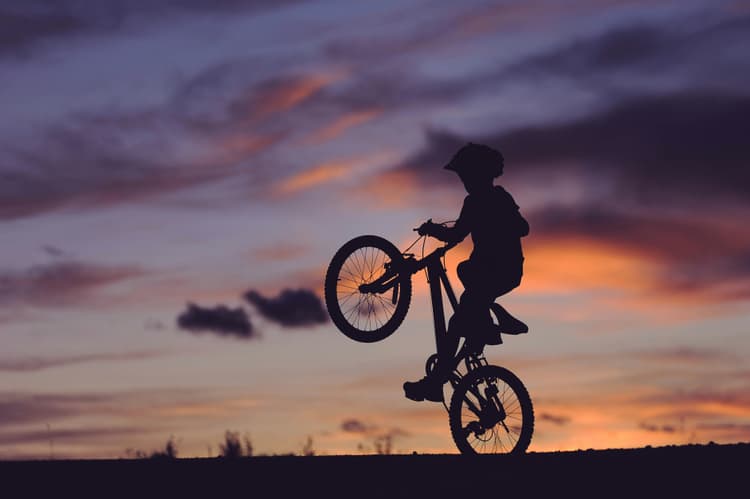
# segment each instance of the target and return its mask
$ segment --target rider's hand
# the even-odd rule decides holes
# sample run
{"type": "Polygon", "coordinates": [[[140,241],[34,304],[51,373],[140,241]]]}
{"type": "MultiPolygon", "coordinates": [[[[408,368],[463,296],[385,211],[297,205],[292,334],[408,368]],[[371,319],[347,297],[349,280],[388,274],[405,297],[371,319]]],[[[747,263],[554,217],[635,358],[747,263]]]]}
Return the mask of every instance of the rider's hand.
{"type": "Polygon", "coordinates": [[[421,225],[417,230],[420,236],[428,236],[432,235],[433,229],[437,224],[434,224],[430,218],[429,220],[421,225]]]}

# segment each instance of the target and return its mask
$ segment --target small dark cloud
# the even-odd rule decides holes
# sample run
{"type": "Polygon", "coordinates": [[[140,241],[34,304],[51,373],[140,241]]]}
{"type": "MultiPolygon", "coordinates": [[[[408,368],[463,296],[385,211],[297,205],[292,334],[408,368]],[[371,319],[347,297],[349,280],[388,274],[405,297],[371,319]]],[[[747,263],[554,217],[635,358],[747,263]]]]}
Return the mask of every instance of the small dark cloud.
{"type": "Polygon", "coordinates": [[[571,421],[571,418],[567,416],[550,414],[551,413],[541,413],[536,417],[541,421],[545,421],[561,426],[567,424],[571,421]]]}
{"type": "Polygon", "coordinates": [[[52,245],[42,245],[42,249],[48,256],[56,258],[66,256],[66,252],[61,249],[56,247],[52,245]]]}
{"type": "Polygon", "coordinates": [[[354,418],[350,418],[343,421],[340,426],[342,431],[349,433],[365,433],[369,432],[372,428],[359,419],[354,418]]]}
{"type": "Polygon", "coordinates": [[[164,355],[164,352],[158,351],[135,351],[133,352],[103,353],[96,353],[80,355],[63,356],[33,357],[18,357],[10,359],[4,359],[0,358],[0,371],[13,372],[34,372],[54,368],[93,362],[114,362],[139,360],[155,358],[164,355]]]}
{"type": "Polygon", "coordinates": [[[661,433],[667,433],[669,434],[678,432],[678,430],[675,426],[666,424],[663,425],[653,424],[643,422],[639,424],[639,428],[650,432],[661,433]]]}
{"type": "Polygon", "coordinates": [[[152,318],[148,318],[144,323],[144,327],[146,330],[157,331],[166,330],[166,325],[160,320],[152,318]]]}
{"type": "Polygon", "coordinates": [[[667,363],[682,363],[694,366],[709,363],[718,363],[723,364],[732,363],[740,361],[739,357],[730,352],[713,349],[703,349],[688,347],[676,347],[678,348],[663,349],[648,351],[633,352],[628,355],[642,360],[656,362],[660,364],[667,363]]]}
{"type": "Polygon", "coordinates": [[[740,389],[718,389],[714,390],[702,389],[665,391],[651,395],[640,397],[634,402],[642,403],[647,405],[653,403],[671,406],[677,409],[697,409],[707,406],[711,406],[715,408],[712,412],[719,414],[723,413],[732,414],[738,411],[750,411],[750,390],[744,388],[740,389]]]}
{"type": "Polygon", "coordinates": [[[255,290],[249,290],[243,296],[250,304],[254,305],[262,316],[286,327],[295,327],[321,324],[327,322],[328,316],[319,297],[312,291],[305,289],[285,289],[276,298],[268,298],[263,296],[255,290]]]}
{"type": "Polygon", "coordinates": [[[177,319],[177,324],[179,328],[195,333],[209,332],[224,336],[232,336],[245,339],[257,338],[258,334],[254,329],[246,312],[240,307],[233,309],[223,305],[212,307],[202,307],[192,303],[187,303],[187,309],[180,314],[177,319]]]}
{"type": "Polygon", "coordinates": [[[68,395],[0,393],[0,426],[19,424],[28,424],[40,422],[46,423],[54,420],[58,420],[91,412],[92,408],[111,401],[112,397],[98,394],[72,394],[68,395]]]}
{"type": "Polygon", "coordinates": [[[38,306],[63,306],[87,302],[91,300],[95,291],[106,286],[142,276],[146,270],[132,266],[107,266],[74,261],[55,261],[54,263],[34,266],[24,271],[12,271],[0,272],[0,305],[23,304],[38,306]]]}
{"type": "Polygon", "coordinates": [[[75,428],[68,428],[62,429],[52,428],[48,430],[36,430],[10,431],[0,432],[0,444],[6,445],[19,444],[27,444],[52,441],[58,445],[66,443],[97,440],[95,441],[110,440],[117,441],[129,436],[140,435],[152,431],[145,428],[135,427],[108,427],[102,428],[79,427],[75,428]]]}
{"type": "Polygon", "coordinates": [[[33,43],[41,40],[74,34],[85,30],[87,26],[85,21],[62,9],[56,10],[45,10],[34,12],[34,8],[27,11],[16,8],[2,7],[0,11],[0,55],[4,52],[16,52],[21,51],[33,43]]]}

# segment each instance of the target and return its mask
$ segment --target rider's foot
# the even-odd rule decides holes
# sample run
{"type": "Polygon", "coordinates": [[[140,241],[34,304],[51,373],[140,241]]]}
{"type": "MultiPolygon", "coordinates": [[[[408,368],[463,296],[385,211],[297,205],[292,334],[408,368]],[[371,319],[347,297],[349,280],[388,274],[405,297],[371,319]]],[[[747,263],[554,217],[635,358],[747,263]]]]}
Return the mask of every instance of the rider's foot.
{"type": "Polygon", "coordinates": [[[527,325],[513,316],[504,308],[496,303],[492,303],[492,309],[498,320],[500,331],[505,334],[509,334],[514,335],[527,333],[529,329],[527,325]]]}
{"type": "Polygon", "coordinates": [[[433,377],[427,376],[415,382],[406,381],[403,385],[405,396],[410,399],[416,401],[421,401],[426,400],[436,402],[440,402],[444,401],[442,383],[433,377]]]}

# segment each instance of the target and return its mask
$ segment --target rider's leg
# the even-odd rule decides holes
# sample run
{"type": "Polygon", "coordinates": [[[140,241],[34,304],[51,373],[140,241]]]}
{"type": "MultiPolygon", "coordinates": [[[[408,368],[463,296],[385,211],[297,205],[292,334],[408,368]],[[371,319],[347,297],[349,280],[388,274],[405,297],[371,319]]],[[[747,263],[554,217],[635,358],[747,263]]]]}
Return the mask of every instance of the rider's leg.
{"type": "MultiPolygon", "coordinates": [[[[497,303],[491,304],[498,317],[499,326],[502,333],[511,334],[520,334],[528,332],[528,326],[524,323],[512,315],[503,307],[497,303]]],[[[504,295],[519,286],[522,278],[522,267],[518,266],[501,273],[496,280],[497,286],[495,290],[495,298],[504,295]]]]}

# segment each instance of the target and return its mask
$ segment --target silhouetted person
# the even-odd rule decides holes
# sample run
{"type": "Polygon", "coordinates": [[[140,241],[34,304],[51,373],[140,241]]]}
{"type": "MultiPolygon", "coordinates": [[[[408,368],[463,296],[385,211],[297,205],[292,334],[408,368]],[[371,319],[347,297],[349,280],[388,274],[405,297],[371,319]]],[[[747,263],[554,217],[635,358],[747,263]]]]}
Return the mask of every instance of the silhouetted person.
{"type": "MultiPolygon", "coordinates": [[[[446,337],[438,340],[438,364],[432,374],[416,382],[405,382],[404,389],[407,397],[416,401],[424,400],[439,401],[443,400],[442,387],[447,378],[461,336],[491,344],[499,343],[499,330],[493,326],[489,308],[496,298],[507,293],[519,285],[522,277],[524,260],[520,239],[529,234],[529,225],[519,212],[519,208],[510,194],[500,186],[493,185],[493,179],[503,174],[504,158],[500,152],[487,146],[469,143],[457,152],[444,168],[457,173],[468,193],[459,217],[452,228],[426,221],[419,229],[420,235],[429,235],[446,242],[460,242],[471,233],[474,248],[469,259],[459,264],[457,268],[458,275],[465,289],[455,313],[450,320],[446,337]]],[[[511,334],[526,333],[527,326],[500,307],[500,331],[511,334]]]]}

